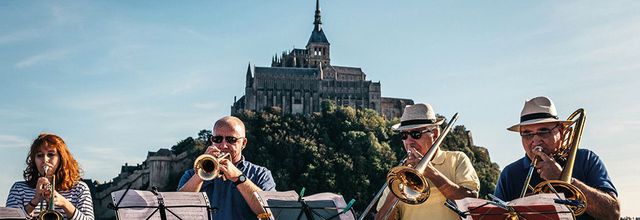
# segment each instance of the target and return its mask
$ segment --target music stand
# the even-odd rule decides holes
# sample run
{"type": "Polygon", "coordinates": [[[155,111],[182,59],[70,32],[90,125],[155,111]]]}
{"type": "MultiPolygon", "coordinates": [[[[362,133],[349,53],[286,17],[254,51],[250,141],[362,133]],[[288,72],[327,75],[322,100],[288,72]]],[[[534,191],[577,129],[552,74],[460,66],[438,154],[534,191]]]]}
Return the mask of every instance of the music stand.
{"type": "Polygon", "coordinates": [[[322,193],[304,197],[304,187],[299,196],[295,191],[277,192],[255,192],[256,196],[265,210],[271,213],[271,219],[275,219],[315,220],[327,220],[331,219],[350,220],[356,219],[350,209],[355,201],[352,199],[347,205],[341,195],[330,193],[322,193]]]}
{"type": "Polygon", "coordinates": [[[128,190],[130,189],[116,191],[111,193],[113,201],[117,205],[109,204],[109,208],[114,209],[118,219],[127,219],[150,220],[148,219],[161,220],[176,219],[181,220],[185,219],[212,220],[210,204],[208,198],[204,192],[158,192],[155,186],[151,191],[135,190],[128,190]]]}
{"type": "Polygon", "coordinates": [[[463,219],[468,220],[477,220],[475,219],[488,220],[519,219],[528,220],[549,220],[553,219],[564,220],[575,220],[573,213],[565,204],[572,201],[563,198],[558,200],[554,194],[538,194],[514,200],[508,203],[501,200],[493,195],[489,195],[493,201],[473,198],[467,198],[453,202],[449,200],[443,205],[449,208],[463,219]]]}
{"type": "Polygon", "coordinates": [[[7,220],[25,220],[27,219],[26,215],[23,210],[19,208],[1,207],[0,208],[0,219],[7,220]]]}

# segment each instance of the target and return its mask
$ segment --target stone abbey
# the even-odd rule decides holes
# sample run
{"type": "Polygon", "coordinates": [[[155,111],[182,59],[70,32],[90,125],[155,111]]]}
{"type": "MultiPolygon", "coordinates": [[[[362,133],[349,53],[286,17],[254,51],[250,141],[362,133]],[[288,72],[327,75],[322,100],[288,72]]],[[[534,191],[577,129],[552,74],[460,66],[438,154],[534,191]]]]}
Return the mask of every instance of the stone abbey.
{"type": "Polygon", "coordinates": [[[274,106],[282,108],[283,114],[307,114],[320,111],[320,106],[323,101],[331,101],[340,106],[349,106],[360,109],[366,108],[374,110],[388,119],[401,116],[404,105],[413,104],[413,100],[395,98],[381,97],[381,84],[367,79],[365,74],[360,67],[335,66],[331,64],[331,48],[322,26],[320,6],[317,0],[315,14],[313,31],[304,49],[295,48],[288,52],[284,52],[279,56],[273,56],[270,67],[261,67],[249,65],[246,74],[245,94],[239,99],[235,100],[231,108],[231,114],[239,113],[245,110],[259,111],[265,108],[274,106]]]}

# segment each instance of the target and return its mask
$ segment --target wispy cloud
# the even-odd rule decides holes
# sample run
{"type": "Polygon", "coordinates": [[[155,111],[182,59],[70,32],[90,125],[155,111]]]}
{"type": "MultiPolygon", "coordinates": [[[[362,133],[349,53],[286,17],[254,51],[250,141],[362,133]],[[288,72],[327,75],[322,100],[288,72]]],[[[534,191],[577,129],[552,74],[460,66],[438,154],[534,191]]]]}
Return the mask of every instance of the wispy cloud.
{"type": "Polygon", "coordinates": [[[20,137],[12,135],[8,135],[0,134],[0,149],[7,148],[13,148],[24,147],[29,145],[29,141],[27,139],[20,137]]]}
{"type": "Polygon", "coordinates": [[[55,61],[63,58],[68,55],[70,51],[68,50],[51,50],[53,51],[48,51],[28,57],[22,60],[14,65],[18,68],[24,68],[32,66],[42,62],[51,61],[55,61]]]}
{"type": "Polygon", "coordinates": [[[6,35],[0,35],[0,45],[24,41],[36,37],[40,35],[39,31],[35,29],[27,29],[25,30],[21,30],[5,34],[6,35]]]}
{"type": "Polygon", "coordinates": [[[217,102],[198,102],[193,104],[193,107],[200,109],[207,110],[211,110],[216,109],[220,107],[220,104],[217,102]]]}

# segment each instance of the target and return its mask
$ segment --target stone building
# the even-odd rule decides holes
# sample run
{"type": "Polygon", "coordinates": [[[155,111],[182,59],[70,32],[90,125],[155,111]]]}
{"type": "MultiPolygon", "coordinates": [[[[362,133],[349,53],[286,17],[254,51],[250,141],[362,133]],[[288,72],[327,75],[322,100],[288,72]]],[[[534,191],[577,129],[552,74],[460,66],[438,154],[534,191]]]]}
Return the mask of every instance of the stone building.
{"type": "Polygon", "coordinates": [[[279,56],[273,56],[270,67],[260,67],[249,64],[246,74],[245,94],[239,99],[235,100],[231,108],[231,114],[239,113],[245,110],[259,111],[267,107],[277,106],[281,108],[283,113],[292,114],[307,114],[320,111],[320,106],[323,101],[332,101],[338,105],[372,109],[389,119],[401,116],[405,104],[413,104],[413,100],[381,97],[381,83],[367,80],[366,75],[360,67],[350,67],[333,65],[330,58],[331,48],[323,29],[319,1],[317,0],[312,33],[304,49],[296,48],[288,52],[284,52],[279,56]]]}
{"type": "Polygon", "coordinates": [[[96,187],[92,191],[93,202],[96,219],[115,219],[115,211],[109,208],[108,205],[113,202],[111,195],[112,192],[129,188],[137,190],[151,190],[152,187],[158,187],[159,191],[175,191],[177,186],[177,182],[182,175],[184,171],[193,166],[193,158],[187,158],[187,152],[176,155],[167,149],[161,149],[156,152],[148,152],[147,158],[142,164],[138,164],[134,166],[126,164],[122,166],[119,175],[111,180],[110,182],[102,183],[95,182],[88,185],[96,187]]]}

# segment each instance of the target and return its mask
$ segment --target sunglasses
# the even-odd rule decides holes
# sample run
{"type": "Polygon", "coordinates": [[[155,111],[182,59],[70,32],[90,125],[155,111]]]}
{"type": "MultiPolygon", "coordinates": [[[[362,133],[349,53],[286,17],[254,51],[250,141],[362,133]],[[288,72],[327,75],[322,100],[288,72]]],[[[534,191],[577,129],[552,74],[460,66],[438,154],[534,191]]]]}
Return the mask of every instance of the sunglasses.
{"type": "Polygon", "coordinates": [[[222,143],[223,139],[227,141],[226,142],[230,144],[234,144],[239,140],[244,138],[245,137],[241,137],[225,136],[212,136],[211,139],[212,142],[215,143],[222,143]]]}
{"type": "Polygon", "coordinates": [[[406,140],[410,136],[414,139],[420,139],[424,133],[429,133],[433,132],[434,129],[424,129],[426,130],[416,131],[417,130],[407,132],[403,131],[404,132],[400,132],[402,140],[406,140]]]}
{"type": "Polygon", "coordinates": [[[560,124],[557,124],[557,125],[551,128],[552,129],[547,128],[543,128],[539,129],[538,130],[537,132],[533,132],[529,131],[521,132],[520,134],[523,139],[529,140],[533,139],[533,137],[537,135],[544,139],[552,137],[553,135],[552,131],[560,126],[560,124]]]}

